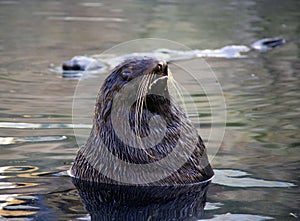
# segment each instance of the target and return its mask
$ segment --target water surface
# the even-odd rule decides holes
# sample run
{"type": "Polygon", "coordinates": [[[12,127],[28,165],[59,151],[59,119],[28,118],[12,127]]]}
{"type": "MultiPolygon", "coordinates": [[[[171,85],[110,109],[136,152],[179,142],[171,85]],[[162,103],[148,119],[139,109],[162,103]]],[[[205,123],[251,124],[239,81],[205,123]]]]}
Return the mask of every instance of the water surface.
{"type": "MultiPolygon", "coordinates": [[[[78,147],[72,127],[85,130],[91,126],[84,123],[75,125],[72,121],[72,103],[78,80],[64,78],[59,74],[51,72],[50,68],[59,66],[62,61],[67,60],[76,55],[90,55],[97,54],[121,42],[138,38],[164,38],[179,42],[193,49],[213,49],[235,44],[248,45],[257,40],[266,37],[284,37],[287,41],[286,45],[265,53],[251,52],[248,57],[232,59],[220,58],[209,58],[205,59],[216,75],[223,90],[227,108],[226,132],[221,147],[211,163],[216,170],[216,178],[211,185],[208,192],[207,205],[204,218],[209,220],[298,220],[300,215],[299,202],[299,137],[299,92],[300,84],[299,73],[300,65],[299,32],[300,8],[299,1],[294,0],[282,1],[218,1],[138,1],[103,1],[99,2],[79,1],[39,1],[35,0],[13,1],[0,0],[0,79],[1,83],[0,92],[0,217],[9,219],[19,218],[23,220],[75,220],[81,217],[87,218],[87,214],[69,177],[55,176],[50,173],[67,170],[74,159],[78,147]]],[[[200,121],[204,126],[198,128],[204,140],[208,140],[206,127],[210,122],[210,108],[205,97],[196,91],[192,94],[200,113],[200,121]]],[[[190,65],[197,70],[197,60],[176,62],[177,65],[190,65]]],[[[193,82],[184,81],[184,76],[179,80],[187,88],[192,87],[193,82]]],[[[175,64],[169,66],[174,73],[179,73],[180,69],[175,64]]],[[[96,78],[100,87],[105,75],[100,75],[96,78]]],[[[92,104],[94,98],[89,98],[92,104]]],[[[218,128],[218,124],[211,126],[218,128]]]]}

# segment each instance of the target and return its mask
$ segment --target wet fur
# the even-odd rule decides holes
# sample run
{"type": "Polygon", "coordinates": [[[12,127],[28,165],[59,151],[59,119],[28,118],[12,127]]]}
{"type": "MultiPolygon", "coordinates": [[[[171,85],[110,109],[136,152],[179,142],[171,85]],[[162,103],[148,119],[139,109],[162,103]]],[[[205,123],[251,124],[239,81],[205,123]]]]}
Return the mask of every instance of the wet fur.
{"type": "MultiPolygon", "coordinates": [[[[109,174],[104,175],[95,169],[92,165],[97,165],[102,162],[96,162],[99,158],[97,149],[102,141],[110,152],[115,156],[129,163],[142,164],[157,162],[173,151],[180,137],[184,142],[184,147],[188,149],[197,142],[194,151],[183,166],[164,179],[149,184],[154,185],[163,185],[188,184],[208,180],[214,175],[213,171],[208,161],[204,144],[197,131],[189,120],[181,107],[169,96],[167,87],[163,96],[151,94],[146,94],[131,107],[129,114],[129,118],[131,129],[141,137],[147,136],[150,129],[148,123],[150,119],[155,115],[161,116],[166,122],[167,128],[164,138],[160,143],[150,148],[145,149],[141,148],[134,148],[120,140],[113,128],[111,116],[112,102],[114,98],[121,88],[136,77],[143,76],[143,81],[148,81],[145,88],[148,88],[149,84],[155,80],[150,77],[150,74],[159,72],[158,67],[159,61],[151,58],[134,58],[124,62],[115,68],[105,81],[99,92],[97,99],[92,130],[86,144],[82,146],[78,152],[74,163],[71,169],[71,173],[74,177],[84,180],[102,183],[108,183],[121,184],[109,178],[109,174]]],[[[161,127],[154,128],[154,134],[160,135],[163,132],[161,127]]],[[[133,177],[137,174],[132,174],[132,180],[136,179],[143,180],[143,177],[133,177]]],[[[140,89],[141,93],[148,92],[140,89]]],[[[114,162],[110,162],[112,167],[114,162]]],[[[139,88],[140,84],[135,86],[139,88]]]]}

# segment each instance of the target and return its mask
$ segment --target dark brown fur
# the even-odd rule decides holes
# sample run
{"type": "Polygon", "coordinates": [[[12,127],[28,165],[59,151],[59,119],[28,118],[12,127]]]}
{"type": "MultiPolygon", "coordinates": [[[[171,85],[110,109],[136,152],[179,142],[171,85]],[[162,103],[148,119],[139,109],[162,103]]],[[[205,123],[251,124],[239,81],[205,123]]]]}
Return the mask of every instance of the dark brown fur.
{"type": "MultiPolygon", "coordinates": [[[[101,142],[105,146],[110,153],[117,158],[132,164],[145,164],[157,162],[166,157],[174,150],[179,139],[183,140],[185,144],[183,146],[187,149],[194,148],[194,150],[183,165],[164,178],[147,183],[153,185],[167,185],[196,183],[210,179],[214,173],[208,161],[204,144],[193,125],[188,119],[182,108],[169,96],[168,90],[165,81],[161,91],[162,95],[147,94],[142,104],[142,112],[137,113],[136,102],[130,110],[129,118],[131,129],[134,133],[138,133],[140,137],[146,137],[149,133],[149,127],[148,122],[153,116],[158,115],[164,119],[167,125],[167,129],[163,139],[156,145],[146,149],[135,148],[125,143],[119,138],[114,129],[112,122],[112,106],[113,100],[122,87],[132,80],[138,77],[154,73],[160,76],[168,75],[168,68],[165,64],[162,68],[159,61],[152,58],[141,57],[127,60],[116,67],[106,79],[98,94],[92,130],[86,144],[78,151],[75,161],[71,169],[71,173],[74,177],[85,180],[102,183],[124,184],[110,178],[111,172],[104,173],[94,168],[95,161],[98,166],[100,158],[98,150],[101,142]],[[194,147],[189,146],[194,144],[194,147]]],[[[144,180],[143,174],[131,174],[133,180],[144,180]]],[[[160,128],[156,128],[156,134],[162,133],[160,128]]],[[[114,167],[114,162],[111,162],[110,166],[114,167]]],[[[121,170],[115,169],[114,173],[121,170]]],[[[155,167],[153,173],[155,175],[155,167]]],[[[133,90],[137,89],[133,87],[133,90]]]]}

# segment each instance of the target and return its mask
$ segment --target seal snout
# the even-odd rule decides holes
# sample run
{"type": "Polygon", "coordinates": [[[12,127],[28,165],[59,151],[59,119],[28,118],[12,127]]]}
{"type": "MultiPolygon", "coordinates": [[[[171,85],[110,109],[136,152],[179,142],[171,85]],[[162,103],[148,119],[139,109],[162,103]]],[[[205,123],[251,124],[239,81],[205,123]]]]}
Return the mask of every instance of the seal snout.
{"type": "Polygon", "coordinates": [[[62,69],[66,71],[66,70],[70,70],[77,71],[83,70],[83,68],[77,63],[71,60],[70,60],[63,62],[62,67],[62,69]]]}
{"type": "Polygon", "coordinates": [[[157,74],[161,76],[168,76],[168,66],[167,62],[163,61],[160,61],[157,66],[157,74]]]}

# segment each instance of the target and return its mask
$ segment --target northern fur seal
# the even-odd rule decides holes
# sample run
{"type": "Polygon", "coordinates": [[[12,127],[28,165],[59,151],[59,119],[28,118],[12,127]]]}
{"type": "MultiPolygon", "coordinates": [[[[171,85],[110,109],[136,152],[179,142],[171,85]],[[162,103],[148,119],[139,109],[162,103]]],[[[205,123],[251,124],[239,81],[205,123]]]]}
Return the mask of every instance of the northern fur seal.
{"type": "Polygon", "coordinates": [[[205,146],[196,129],[190,121],[183,110],[169,94],[167,82],[171,78],[167,63],[158,60],[150,57],[134,57],[119,64],[105,80],[100,90],[97,98],[92,130],[86,144],[81,147],[77,154],[75,161],[70,170],[71,175],[78,179],[101,183],[118,184],[163,185],[194,184],[211,179],[214,174],[207,157],[205,146]]]}

